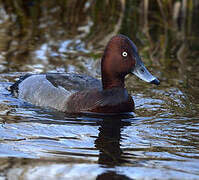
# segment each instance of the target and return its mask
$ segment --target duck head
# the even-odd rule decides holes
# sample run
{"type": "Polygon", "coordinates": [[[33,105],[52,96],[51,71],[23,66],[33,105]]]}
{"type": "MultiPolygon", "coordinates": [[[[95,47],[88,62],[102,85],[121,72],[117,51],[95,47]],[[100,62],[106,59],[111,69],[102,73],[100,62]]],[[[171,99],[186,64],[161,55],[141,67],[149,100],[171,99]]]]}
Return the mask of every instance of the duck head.
{"type": "Polygon", "coordinates": [[[155,77],[147,70],[142,61],[140,55],[139,57],[138,51],[134,43],[127,37],[123,35],[116,35],[109,41],[105,49],[104,54],[102,58],[101,65],[102,79],[103,89],[118,88],[124,88],[124,79],[127,74],[133,74],[145,81],[151,83],[158,85],[160,84],[159,80],[155,77]]]}

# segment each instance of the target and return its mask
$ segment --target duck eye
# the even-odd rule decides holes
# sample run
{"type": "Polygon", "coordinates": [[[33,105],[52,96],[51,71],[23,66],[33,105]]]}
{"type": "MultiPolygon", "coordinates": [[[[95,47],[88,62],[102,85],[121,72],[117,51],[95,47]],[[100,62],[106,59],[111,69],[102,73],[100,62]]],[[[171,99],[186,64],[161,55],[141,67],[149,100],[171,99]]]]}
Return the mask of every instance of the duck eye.
{"type": "Polygon", "coordinates": [[[127,57],[128,53],[127,55],[127,52],[123,51],[125,52],[122,52],[122,56],[125,57],[127,57]]]}

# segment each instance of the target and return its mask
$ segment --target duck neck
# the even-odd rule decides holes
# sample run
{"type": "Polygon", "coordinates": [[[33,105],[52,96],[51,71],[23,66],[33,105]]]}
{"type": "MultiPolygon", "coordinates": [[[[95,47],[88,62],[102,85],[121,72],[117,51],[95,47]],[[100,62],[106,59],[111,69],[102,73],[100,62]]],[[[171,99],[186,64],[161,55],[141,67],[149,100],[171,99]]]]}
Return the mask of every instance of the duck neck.
{"type": "Polygon", "coordinates": [[[119,88],[123,88],[125,87],[124,83],[124,79],[116,79],[114,76],[113,78],[109,76],[108,79],[106,75],[104,75],[104,78],[102,75],[102,81],[103,89],[106,90],[104,89],[119,88]]]}
{"type": "Polygon", "coordinates": [[[119,88],[123,88],[125,87],[124,80],[125,76],[121,76],[121,75],[119,76],[115,75],[111,72],[104,71],[106,70],[102,68],[102,81],[103,89],[119,88]]]}

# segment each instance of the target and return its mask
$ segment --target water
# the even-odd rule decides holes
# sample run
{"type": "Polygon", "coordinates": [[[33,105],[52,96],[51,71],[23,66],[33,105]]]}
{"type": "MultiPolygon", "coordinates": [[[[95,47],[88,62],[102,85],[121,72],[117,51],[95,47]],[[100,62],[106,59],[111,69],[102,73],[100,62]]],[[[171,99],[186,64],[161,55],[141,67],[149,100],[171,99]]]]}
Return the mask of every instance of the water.
{"type": "MultiPolygon", "coordinates": [[[[163,88],[140,89],[136,90],[133,94],[136,104],[136,114],[119,116],[79,115],[72,115],[32,106],[12,97],[6,89],[10,83],[8,82],[1,82],[1,103],[0,152],[3,166],[1,169],[2,175],[11,178],[14,176],[31,179],[44,178],[58,178],[80,179],[82,176],[85,179],[91,179],[109,177],[115,176],[119,178],[146,178],[151,179],[155,178],[162,179],[198,179],[199,175],[199,135],[199,118],[193,117],[185,116],[186,105],[182,103],[183,93],[179,90],[173,88],[167,89],[168,92],[163,88]],[[175,114],[182,112],[182,116],[175,114]],[[176,108],[174,102],[178,103],[176,108]]],[[[8,80],[13,78],[16,74],[7,74],[2,77],[8,80]]],[[[144,84],[139,82],[141,87],[144,84]]]]}
{"type": "MultiPolygon", "coordinates": [[[[57,23],[53,17],[61,8],[58,4],[56,8],[49,7],[40,20],[40,25],[34,30],[36,35],[30,38],[25,32],[20,41],[15,34],[18,30],[14,31],[11,39],[3,39],[13,45],[6,49],[1,46],[0,68],[1,72],[0,77],[0,179],[99,179],[195,179],[199,179],[199,120],[198,65],[197,61],[188,61],[175,64],[178,60],[172,59],[176,61],[173,66],[164,65],[160,63],[151,64],[145,59],[146,65],[161,81],[160,86],[148,84],[134,77],[128,77],[125,85],[135,101],[135,113],[125,115],[107,116],[88,114],[68,114],[33,106],[12,96],[7,89],[19,76],[29,72],[35,72],[39,73],[48,71],[52,72],[61,71],[85,73],[96,77],[100,77],[99,65],[100,57],[106,41],[110,39],[108,35],[102,39],[101,29],[95,30],[100,33],[94,39],[92,33],[96,32],[92,28],[95,22],[89,13],[82,12],[83,24],[79,22],[73,26],[64,33],[64,25],[53,26],[57,23]],[[40,30],[45,33],[45,37],[39,37],[40,30]],[[40,38],[36,44],[34,38],[40,38]],[[76,32],[78,28],[82,31],[76,32]],[[28,47],[23,44],[28,43],[28,47]]],[[[75,22],[74,15],[69,14],[69,20],[75,22]]],[[[2,21],[8,22],[9,12],[2,21]]],[[[90,8],[90,4],[86,3],[85,8],[90,8]]],[[[10,24],[3,28],[8,31],[10,24]]],[[[1,6],[1,14],[6,10],[1,6]]],[[[114,26],[121,26],[120,22],[116,25],[114,26]]],[[[102,23],[99,16],[98,21],[102,23]]],[[[105,35],[106,30],[102,28],[105,35]]],[[[32,3],[27,5],[32,7],[32,3]]]]}

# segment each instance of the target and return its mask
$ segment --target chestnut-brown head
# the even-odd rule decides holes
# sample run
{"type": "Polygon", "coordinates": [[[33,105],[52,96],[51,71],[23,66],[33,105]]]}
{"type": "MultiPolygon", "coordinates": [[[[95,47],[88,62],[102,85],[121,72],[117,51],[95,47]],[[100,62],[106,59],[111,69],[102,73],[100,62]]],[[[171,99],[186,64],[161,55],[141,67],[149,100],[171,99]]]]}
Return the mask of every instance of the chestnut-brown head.
{"type": "Polygon", "coordinates": [[[120,88],[124,88],[124,79],[126,75],[131,73],[134,74],[143,80],[149,82],[156,84],[159,84],[159,82],[155,77],[151,75],[145,67],[139,55],[136,47],[134,43],[127,37],[123,35],[116,35],[109,41],[105,49],[104,54],[102,58],[101,65],[102,77],[103,89],[108,89],[116,87],[120,88]]]}

